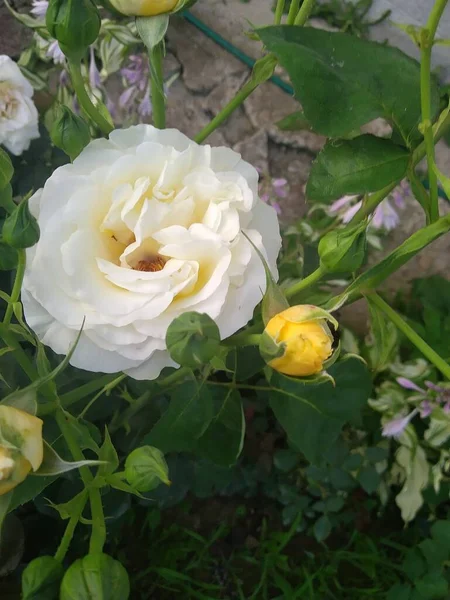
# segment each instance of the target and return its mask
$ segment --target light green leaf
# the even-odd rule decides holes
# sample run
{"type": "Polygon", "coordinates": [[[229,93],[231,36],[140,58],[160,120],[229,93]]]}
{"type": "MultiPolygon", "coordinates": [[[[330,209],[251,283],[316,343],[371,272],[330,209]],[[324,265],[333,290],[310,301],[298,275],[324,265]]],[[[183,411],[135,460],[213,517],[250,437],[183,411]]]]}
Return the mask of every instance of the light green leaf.
{"type": "Polygon", "coordinates": [[[40,468],[32,475],[39,476],[49,476],[56,475],[76,469],[78,469],[83,466],[94,466],[104,464],[103,461],[95,460],[87,460],[72,462],[68,462],[62,459],[48,443],[44,441],[44,458],[40,468]]]}
{"type": "Polygon", "coordinates": [[[350,140],[344,140],[328,142],[313,163],[307,185],[306,192],[308,199],[321,202],[329,202],[348,194],[363,194],[380,190],[388,185],[399,181],[405,177],[410,156],[408,151],[394,144],[389,140],[380,138],[370,135],[363,135],[350,140]]]}
{"type": "Polygon", "coordinates": [[[289,377],[273,372],[270,379],[270,405],[277,419],[285,430],[292,445],[302,451],[310,462],[318,463],[333,445],[345,423],[358,418],[370,395],[371,389],[371,378],[364,364],[355,358],[344,359],[330,367],[330,375],[335,379],[335,386],[330,382],[306,383],[301,380],[289,377]]]}
{"type": "Polygon", "coordinates": [[[41,21],[30,16],[26,13],[21,13],[13,9],[8,0],[4,0],[6,6],[11,14],[21,23],[25,26],[32,29],[41,29],[46,30],[45,22],[41,21]]]}
{"type": "Polygon", "coordinates": [[[385,316],[380,310],[372,301],[370,295],[366,295],[366,299],[369,307],[371,322],[371,332],[373,339],[373,344],[370,348],[370,358],[371,368],[375,371],[380,371],[388,367],[396,351],[398,344],[398,331],[395,325],[389,320],[385,316]]]}
{"type": "Polygon", "coordinates": [[[68,501],[68,502],[60,504],[55,504],[49,501],[48,502],[51,507],[58,512],[61,519],[66,520],[70,518],[75,515],[80,515],[87,500],[88,495],[88,491],[85,489],[68,501]]]}
{"type": "MultiPolygon", "coordinates": [[[[258,29],[258,34],[269,51],[274,53],[283,67],[288,71],[297,97],[301,104],[306,118],[316,132],[332,137],[340,137],[378,117],[383,117],[390,121],[406,141],[422,138],[418,128],[421,118],[420,91],[420,67],[418,63],[396,48],[361,39],[349,34],[324,31],[320,29],[304,27],[272,26],[258,29]]],[[[431,84],[432,114],[438,112],[439,96],[435,78],[431,84]]]]}
{"type": "Polygon", "coordinates": [[[287,131],[311,130],[311,126],[305,117],[304,113],[301,111],[297,111],[285,117],[276,123],[280,130],[287,131]]]}
{"type": "Polygon", "coordinates": [[[406,524],[413,520],[423,503],[422,490],[428,485],[430,470],[429,465],[424,451],[416,441],[408,445],[402,445],[399,449],[396,456],[396,461],[403,471],[405,479],[403,487],[401,491],[396,497],[396,504],[400,507],[402,518],[406,524]]]}
{"type": "Polygon", "coordinates": [[[243,411],[242,402],[239,392],[236,389],[216,388],[211,391],[215,407],[215,415],[203,435],[198,439],[197,452],[206,458],[219,465],[229,466],[235,463],[242,450],[245,432],[245,420],[243,411]]]}
{"type": "Polygon", "coordinates": [[[161,42],[163,41],[169,25],[169,14],[162,14],[160,15],[145,17],[140,17],[136,18],[136,28],[141,39],[147,48],[151,50],[161,42]]]}
{"type": "Polygon", "coordinates": [[[105,482],[113,488],[126,493],[132,494],[140,498],[144,498],[145,497],[130,485],[123,480],[124,473],[113,473],[105,477],[105,482]]]}
{"type": "Polygon", "coordinates": [[[113,473],[118,468],[119,464],[119,460],[117,452],[114,447],[110,435],[106,426],[105,427],[105,437],[104,442],[99,451],[98,456],[99,460],[106,462],[99,467],[98,476],[105,476],[113,473]]]}
{"type": "Polygon", "coordinates": [[[11,406],[15,408],[23,411],[35,416],[37,412],[37,406],[36,391],[32,390],[28,390],[19,390],[10,394],[1,401],[0,405],[4,405],[11,406]]]}
{"type": "Polygon", "coordinates": [[[29,476],[19,485],[10,492],[12,494],[12,498],[9,510],[10,511],[31,501],[39,495],[42,491],[56,480],[56,476],[48,477],[39,477],[29,476]]]}

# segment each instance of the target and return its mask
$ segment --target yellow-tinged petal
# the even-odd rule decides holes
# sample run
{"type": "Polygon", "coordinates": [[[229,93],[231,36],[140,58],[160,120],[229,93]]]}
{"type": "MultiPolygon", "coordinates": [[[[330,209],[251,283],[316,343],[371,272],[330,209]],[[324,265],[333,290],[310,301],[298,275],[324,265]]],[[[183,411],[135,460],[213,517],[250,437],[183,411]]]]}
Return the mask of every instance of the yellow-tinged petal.
{"type": "Polygon", "coordinates": [[[4,449],[0,448],[0,496],[7,493],[13,489],[25,479],[31,470],[31,465],[28,460],[19,455],[16,458],[12,459],[4,449]],[[11,461],[12,466],[9,465],[11,461]]]}
{"type": "Polygon", "coordinates": [[[284,355],[270,361],[269,365],[275,370],[288,375],[302,377],[316,374],[322,371],[324,362],[330,357],[333,351],[333,338],[325,318],[317,318],[317,308],[310,305],[300,305],[289,308],[272,318],[266,327],[265,332],[272,337],[277,344],[284,344],[284,355]],[[307,320],[309,314],[313,320],[307,320]]]}
{"type": "Polygon", "coordinates": [[[180,0],[110,0],[112,5],[121,13],[130,16],[153,16],[169,12],[175,9],[179,1],[180,0]]]}
{"type": "Polygon", "coordinates": [[[8,447],[16,450],[27,460],[34,472],[37,470],[43,461],[43,445],[42,430],[43,422],[41,419],[14,407],[2,405],[0,408],[0,447],[7,442],[8,447]]]}

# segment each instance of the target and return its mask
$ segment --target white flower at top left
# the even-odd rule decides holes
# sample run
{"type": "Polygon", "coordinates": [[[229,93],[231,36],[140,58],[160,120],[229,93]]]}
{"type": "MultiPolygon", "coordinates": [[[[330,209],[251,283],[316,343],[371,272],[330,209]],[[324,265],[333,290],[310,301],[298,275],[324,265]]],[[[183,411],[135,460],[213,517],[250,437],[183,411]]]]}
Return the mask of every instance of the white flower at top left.
{"type": "Polygon", "coordinates": [[[39,138],[38,123],[38,114],[33,99],[33,88],[29,82],[24,76],[15,62],[9,57],[5,55],[0,55],[0,145],[4,145],[8,151],[17,156],[29,148],[31,140],[39,138]]]}

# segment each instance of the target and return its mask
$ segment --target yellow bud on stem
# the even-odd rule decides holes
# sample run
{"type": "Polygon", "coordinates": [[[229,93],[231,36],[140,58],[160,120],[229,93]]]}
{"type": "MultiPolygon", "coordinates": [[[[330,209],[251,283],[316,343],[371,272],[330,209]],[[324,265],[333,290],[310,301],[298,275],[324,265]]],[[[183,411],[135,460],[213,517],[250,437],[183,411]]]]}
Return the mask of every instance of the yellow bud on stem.
{"type": "Polygon", "coordinates": [[[142,16],[144,17],[153,16],[170,12],[179,4],[179,0],[110,0],[111,5],[122,14],[130,16],[142,16]]]}
{"type": "Polygon", "coordinates": [[[268,364],[275,370],[290,376],[304,377],[320,373],[323,369],[325,361],[333,354],[333,336],[327,323],[328,319],[335,327],[337,324],[333,317],[321,309],[311,305],[298,305],[286,309],[272,318],[267,325],[264,334],[271,339],[275,347],[279,347],[281,351],[275,357],[268,360],[268,364]]]}

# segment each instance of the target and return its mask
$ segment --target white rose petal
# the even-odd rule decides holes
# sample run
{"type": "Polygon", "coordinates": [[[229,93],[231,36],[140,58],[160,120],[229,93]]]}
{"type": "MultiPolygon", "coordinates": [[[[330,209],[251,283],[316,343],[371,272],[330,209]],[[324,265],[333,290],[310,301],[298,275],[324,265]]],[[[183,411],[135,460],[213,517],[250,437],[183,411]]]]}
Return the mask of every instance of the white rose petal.
{"type": "Polygon", "coordinates": [[[66,354],[76,338],[85,317],[85,326],[71,362],[76,367],[95,372],[125,372],[137,379],[155,379],[164,367],[176,367],[166,348],[165,335],[172,320],[187,310],[206,313],[216,320],[223,338],[230,336],[250,320],[265,288],[264,267],[243,231],[264,254],[274,274],[281,242],[276,212],[259,199],[257,193],[258,175],[255,169],[230,149],[199,146],[176,130],[158,130],[147,124],[114,131],[108,139],[91,142],[73,163],[57,169],[47,182],[30,200],[30,209],[38,220],[41,234],[38,244],[27,251],[27,264],[22,296],[26,320],[41,340],[59,354],[66,354]]]}
{"type": "Polygon", "coordinates": [[[32,99],[33,89],[31,85],[23,75],[15,62],[6,55],[0,55],[0,145],[4,145],[12,154],[19,155],[29,148],[31,140],[39,138],[38,123],[38,114],[32,99]]]}

